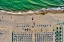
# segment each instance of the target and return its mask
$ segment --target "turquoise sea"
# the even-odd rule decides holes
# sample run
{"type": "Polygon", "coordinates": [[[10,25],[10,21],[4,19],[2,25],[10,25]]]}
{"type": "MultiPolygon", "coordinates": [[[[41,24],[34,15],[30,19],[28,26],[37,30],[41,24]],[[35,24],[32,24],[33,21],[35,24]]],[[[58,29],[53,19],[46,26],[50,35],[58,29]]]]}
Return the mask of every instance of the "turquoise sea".
{"type": "Polygon", "coordinates": [[[24,11],[33,10],[37,10],[42,8],[46,8],[57,7],[62,7],[63,6],[64,8],[64,0],[0,0],[0,8],[1,10],[14,11],[24,11]]]}

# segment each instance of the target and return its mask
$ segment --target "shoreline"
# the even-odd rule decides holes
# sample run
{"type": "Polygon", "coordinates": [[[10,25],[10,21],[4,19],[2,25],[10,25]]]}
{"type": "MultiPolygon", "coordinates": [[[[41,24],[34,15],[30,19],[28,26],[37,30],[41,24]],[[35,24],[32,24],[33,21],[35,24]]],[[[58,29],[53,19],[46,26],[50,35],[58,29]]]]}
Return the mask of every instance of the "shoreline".
{"type": "Polygon", "coordinates": [[[28,15],[33,14],[42,14],[43,15],[49,13],[55,13],[53,14],[60,13],[64,13],[64,10],[41,10],[39,11],[31,11],[20,13],[22,12],[11,12],[3,11],[5,12],[0,11],[0,14],[13,14],[18,15],[16,14],[21,15],[26,15],[30,14],[28,15]]]}

